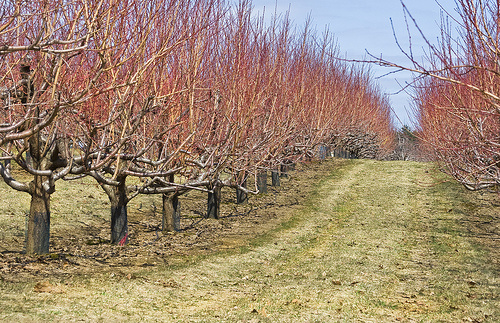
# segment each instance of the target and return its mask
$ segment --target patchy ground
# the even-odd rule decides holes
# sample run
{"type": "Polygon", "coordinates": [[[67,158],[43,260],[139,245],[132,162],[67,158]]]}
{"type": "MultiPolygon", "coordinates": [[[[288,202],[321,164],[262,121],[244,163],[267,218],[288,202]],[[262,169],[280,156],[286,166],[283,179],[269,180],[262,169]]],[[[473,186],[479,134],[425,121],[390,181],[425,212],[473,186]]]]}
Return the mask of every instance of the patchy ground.
{"type": "Polygon", "coordinates": [[[29,209],[28,195],[11,190],[4,183],[0,183],[0,224],[2,228],[0,235],[0,278],[8,282],[17,282],[43,278],[108,271],[123,267],[130,271],[158,265],[181,264],[197,256],[204,256],[222,250],[246,246],[253,238],[271,230],[288,220],[311,192],[313,185],[330,172],[332,167],[343,162],[301,164],[286,178],[281,178],[281,187],[269,187],[269,193],[257,196],[250,196],[248,204],[235,205],[235,191],[225,188],[222,192],[221,220],[205,219],[207,193],[193,191],[180,198],[182,213],[180,232],[163,234],[161,230],[161,196],[140,196],[129,202],[129,221],[130,243],[125,248],[109,244],[110,231],[109,204],[106,196],[92,180],[81,180],[73,182],[58,182],[52,200],[51,237],[50,255],[31,257],[24,255],[25,214],[29,209]]]}
{"type": "Polygon", "coordinates": [[[131,244],[125,248],[108,245],[107,203],[98,191],[91,191],[91,183],[60,190],[54,200],[54,253],[40,259],[26,257],[21,254],[23,222],[16,217],[19,200],[10,200],[8,209],[0,210],[0,225],[6,229],[0,239],[2,262],[0,289],[0,321],[42,321],[209,322],[500,322],[500,242],[498,197],[492,194],[467,192],[440,172],[432,163],[329,160],[321,164],[301,165],[289,180],[283,180],[283,187],[264,196],[254,197],[248,205],[237,206],[226,200],[224,204],[224,218],[218,221],[200,219],[206,203],[192,195],[183,200],[183,232],[163,237],[157,230],[160,218],[156,200],[133,201],[131,208],[131,244]],[[93,205],[82,205],[76,202],[80,194],[94,201],[93,205]],[[75,197],[72,201],[64,198],[65,193],[75,197]],[[59,210],[77,210],[73,214],[59,210]]]}

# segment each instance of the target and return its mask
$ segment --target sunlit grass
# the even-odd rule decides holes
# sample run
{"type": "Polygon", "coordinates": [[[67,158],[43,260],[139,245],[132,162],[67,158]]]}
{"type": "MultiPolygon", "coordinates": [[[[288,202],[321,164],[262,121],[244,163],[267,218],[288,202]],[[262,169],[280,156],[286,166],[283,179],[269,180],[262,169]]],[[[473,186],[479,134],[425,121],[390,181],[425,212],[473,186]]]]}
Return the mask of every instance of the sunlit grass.
{"type": "Polygon", "coordinates": [[[244,246],[206,256],[192,257],[174,266],[160,266],[131,273],[126,267],[91,275],[52,279],[51,283],[64,289],[64,294],[37,294],[32,291],[34,283],[22,284],[0,283],[3,294],[0,304],[3,320],[39,319],[60,321],[83,320],[202,322],[392,322],[396,321],[449,322],[465,321],[496,322],[500,318],[498,268],[492,266],[489,251],[471,235],[461,220],[471,211],[469,196],[438,172],[433,164],[401,162],[349,161],[320,181],[307,203],[291,210],[293,217],[244,246]]]}

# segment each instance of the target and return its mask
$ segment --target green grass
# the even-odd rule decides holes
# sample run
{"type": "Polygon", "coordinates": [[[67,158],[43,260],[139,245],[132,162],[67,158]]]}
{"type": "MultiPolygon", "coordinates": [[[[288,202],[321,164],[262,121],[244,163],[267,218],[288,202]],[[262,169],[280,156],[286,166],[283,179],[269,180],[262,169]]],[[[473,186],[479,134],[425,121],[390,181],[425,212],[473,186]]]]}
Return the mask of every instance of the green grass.
{"type": "Polygon", "coordinates": [[[64,321],[235,322],[494,322],[500,321],[499,282],[499,269],[492,260],[491,246],[472,234],[464,219],[473,215],[479,208],[473,198],[439,172],[433,164],[407,162],[348,161],[320,181],[306,203],[290,210],[294,216],[243,247],[206,256],[193,257],[179,265],[148,268],[130,275],[126,267],[109,272],[53,279],[52,283],[65,289],[63,294],[33,293],[35,282],[23,283],[0,282],[0,321],[64,321]]]}

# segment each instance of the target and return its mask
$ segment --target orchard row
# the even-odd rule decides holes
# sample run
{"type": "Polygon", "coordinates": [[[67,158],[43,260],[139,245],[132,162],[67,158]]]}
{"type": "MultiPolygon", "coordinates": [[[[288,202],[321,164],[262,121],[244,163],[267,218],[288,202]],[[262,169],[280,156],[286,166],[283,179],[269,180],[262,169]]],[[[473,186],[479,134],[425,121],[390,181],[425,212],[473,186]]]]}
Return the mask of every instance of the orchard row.
{"type": "Polygon", "coordinates": [[[275,171],[302,158],[309,158],[321,147],[344,148],[355,154],[375,157],[391,150],[393,132],[388,100],[372,82],[367,67],[338,60],[339,48],[328,30],[318,34],[308,22],[301,28],[295,27],[285,13],[268,18],[252,12],[252,2],[245,0],[233,6],[221,0],[130,0],[108,1],[84,0],[36,0],[28,2],[4,0],[0,5],[0,171],[3,179],[11,188],[31,195],[26,248],[28,254],[49,252],[50,198],[59,179],[69,180],[89,176],[97,181],[111,200],[111,242],[124,245],[128,240],[127,203],[137,194],[162,194],[173,205],[177,196],[193,189],[214,193],[224,186],[234,187],[244,194],[257,193],[259,189],[245,186],[246,179],[267,170],[275,171]]]}
{"type": "MultiPolygon", "coordinates": [[[[421,145],[430,157],[441,162],[443,169],[470,190],[491,189],[498,191],[500,180],[500,7],[499,1],[481,0],[457,0],[455,12],[444,12],[441,28],[441,38],[438,43],[434,44],[423,36],[428,45],[426,61],[411,60],[411,67],[398,65],[388,61],[378,60],[379,64],[413,71],[418,75],[414,82],[415,114],[418,127],[417,132],[421,145]]],[[[406,57],[413,58],[409,50],[406,57]]],[[[406,14],[411,15],[407,10],[406,14]]]]}

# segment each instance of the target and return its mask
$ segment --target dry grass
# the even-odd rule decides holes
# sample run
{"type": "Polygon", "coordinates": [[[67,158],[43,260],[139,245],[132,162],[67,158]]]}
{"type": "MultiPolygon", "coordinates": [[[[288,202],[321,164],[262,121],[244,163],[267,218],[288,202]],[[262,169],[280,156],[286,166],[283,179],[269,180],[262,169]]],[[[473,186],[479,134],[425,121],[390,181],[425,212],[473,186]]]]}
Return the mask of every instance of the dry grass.
{"type": "MultiPolygon", "coordinates": [[[[461,322],[498,322],[500,318],[498,262],[492,260],[498,253],[498,230],[486,235],[475,235],[477,222],[484,222],[483,210],[498,214],[498,206],[490,203],[475,204],[474,195],[467,194],[437,171],[431,163],[353,161],[344,163],[317,184],[316,190],[301,208],[289,207],[293,217],[264,235],[254,239],[245,247],[217,253],[175,266],[159,265],[138,271],[120,267],[105,272],[53,278],[40,286],[49,289],[43,293],[34,292],[39,281],[13,283],[0,281],[0,321],[58,321],[245,322],[461,322]],[[473,217],[475,222],[465,222],[473,217]]],[[[498,225],[498,218],[487,217],[493,226],[498,225]]],[[[2,215],[2,224],[11,222],[2,215]]]]}

